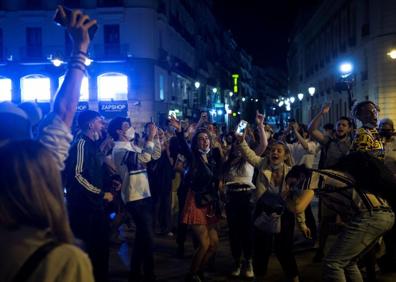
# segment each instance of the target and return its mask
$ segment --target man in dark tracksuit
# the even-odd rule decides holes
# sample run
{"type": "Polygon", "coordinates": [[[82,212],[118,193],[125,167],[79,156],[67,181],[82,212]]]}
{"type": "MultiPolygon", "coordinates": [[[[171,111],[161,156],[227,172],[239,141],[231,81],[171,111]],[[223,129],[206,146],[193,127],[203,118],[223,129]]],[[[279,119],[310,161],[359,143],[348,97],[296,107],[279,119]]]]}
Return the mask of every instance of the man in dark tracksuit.
{"type": "Polygon", "coordinates": [[[96,282],[101,281],[107,281],[108,277],[109,245],[109,227],[104,207],[105,201],[112,201],[113,197],[111,193],[105,192],[103,188],[103,183],[102,166],[103,162],[99,148],[96,142],[103,127],[103,122],[98,112],[88,111],[81,112],[78,118],[78,123],[82,133],[71,148],[69,158],[66,165],[66,184],[67,192],[66,197],[71,227],[73,232],[76,237],[84,242],[84,246],[92,262],[95,279],[96,282]]]}

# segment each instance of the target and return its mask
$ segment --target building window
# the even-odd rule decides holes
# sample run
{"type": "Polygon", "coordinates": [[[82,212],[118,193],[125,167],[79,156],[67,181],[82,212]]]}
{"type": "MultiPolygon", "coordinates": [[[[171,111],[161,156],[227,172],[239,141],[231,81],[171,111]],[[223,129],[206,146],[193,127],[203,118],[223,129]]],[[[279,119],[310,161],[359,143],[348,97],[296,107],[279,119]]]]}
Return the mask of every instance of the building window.
{"type": "Polygon", "coordinates": [[[11,101],[12,99],[12,80],[5,77],[1,77],[0,75],[0,101],[11,101]]]}
{"type": "MultiPolygon", "coordinates": [[[[80,90],[80,96],[79,101],[88,101],[89,99],[89,85],[88,78],[85,76],[82,81],[82,82],[80,90]]],[[[64,75],[58,78],[60,79],[58,80],[59,84],[59,88],[60,88],[64,80],[65,75],[64,77],[64,75]]]]}
{"type": "Polygon", "coordinates": [[[3,31],[4,30],[0,29],[0,61],[3,61],[5,58],[3,43],[3,31]]]}
{"type": "Polygon", "coordinates": [[[163,101],[165,100],[164,89],[164,77],[163,75],[159,75],[159,92],[160,100],[163,101]]]}
{"type": "Polygon", "coordinates": [[[38,74],[30,75],[21,78],[21,100],[24,101],[49,102],[51,98],[51,85],[50,78],[46,76],[38,74]]]}
{"type": "Polygon", "coordinates": [[[42,29],[38,27],[29,27],[27,28],[26,29],[26,53],[27,57],[32,58],[38,58],[42,57],[42,29]]]}
{"type": "Polygon", "coordinates": [[[104,50],[106,55],[120,55],[120,29],[118,24],[113,24],[111,25],[104,25],[104,50]]]}
{"type": "Polygon", "coordinates": [[[98,99],[102,101],[121,100],[128,100],[128,78],[126,75],[119,73],[106,73],[101,75],[97,77],[98,93],[98,99]]]}

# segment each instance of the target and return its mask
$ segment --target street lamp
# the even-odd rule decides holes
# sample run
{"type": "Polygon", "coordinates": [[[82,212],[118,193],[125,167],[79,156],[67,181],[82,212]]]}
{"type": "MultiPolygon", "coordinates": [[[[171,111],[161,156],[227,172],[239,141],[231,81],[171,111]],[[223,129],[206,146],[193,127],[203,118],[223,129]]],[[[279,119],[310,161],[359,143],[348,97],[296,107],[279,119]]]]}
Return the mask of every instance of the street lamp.
{"type": "Polygon", "coordinates": [[[290,102],[293,103],[295,102],[295,97],[291,96],[293,97],[290,97],[290,102]]]}
{"type": "Polygon", "coordinates": [[[216,87],[212,89],[212,91],[214,94],[217,93],[217,88],[216,87]]]}
{"type": "Polygon", "coordinates": [[[52,64],[56,67],[57,67],[61,66],[64,62],[58,58],[55,58],[51,60],[52,64]]]}
{"type": "Polygon", "coordinates": [[[350,110],[352,108],[353,100],[353,96],[352,89],[354,78],[352,74],[354,68],[352,63],[348,62],[344,62],[339,65],[339,72],[341,77],[339,81],[337,82],[336,87],[339,91],[346,90],[348,94],[348,105],[350,110]]]}
{"type": "Polygon", "coordinates": [[[308,90],[308,94],[309,92],[310,96],[313,96],[315,94],[316,90],[316,88],[314,87],[309,87],[308,90]]]}
{"type": "Polygon", "coordinates": [[[349,62],[345,62],[340,64],[339,69],[342,78],[345,78],[351,75],[353,71],[353,65],[349,62]]]}
{"type": "Polygon", "coordinates": [[[300,102],[301,100],[302,102],[303,97],[304,99],[304,94],[302,93],[298,93],[297,96],[300,102]]]}
{"type": "Polygon", "coordinates": [[[395,58],[396,60],[396,49],[392,49],[391,51],[386,54],[390,57],[390,58],[394,60],[395,58]]]}
{"type": "Polygon", "coordinates": [[[197,80],[194,84],[195,88],[198,89],[199,89],[200,85],[200,82],[198,81],[197,80]]]}
{"type": "Polygon", "coordinates": [[[233,92],[230,91],[229,94],[230,98],[231,97],[233,96],[233,92]]]}

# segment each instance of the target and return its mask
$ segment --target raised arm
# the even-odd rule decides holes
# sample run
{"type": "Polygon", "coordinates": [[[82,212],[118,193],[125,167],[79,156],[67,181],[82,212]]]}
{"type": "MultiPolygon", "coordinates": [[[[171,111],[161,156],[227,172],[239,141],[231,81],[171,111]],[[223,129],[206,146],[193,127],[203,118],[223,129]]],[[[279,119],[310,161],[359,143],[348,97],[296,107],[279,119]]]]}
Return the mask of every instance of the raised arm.
{"type": "Polygon", "coordinates": [[[300,134],[298,131],[298,126],[297,122],[293,122],[291,126],[292,126],[293,131],[296,137],[299,142],[303,147],[304,149],[308,151],[309,150],[308,143],[300,134]]]}
{"type": "Polygon", "coordinates": [[[69,128],[72,123],[74,115],[76,111],[79,99],[82,80],[84,78],[86,69],[85,62],[90,41],[88,29],[96,23],[96,20],[89,20],[88,16],[84,14],[79,10],[73,10],[70,18],[67,18],[62,6],[58,6],[59,9],[67,24],[67,30],[73,42],[73,49],[71,59],[69,63],[67,72],[66,72],[64,81],[55,98],[53,111],[69,128]]]}
{"type": "Polygon", "coordinates": [[[326,144],[328,141],[328,137],[325,136],[319,129],[319,125],[321,120],[323,116],[324,115],[328,113],[330,109],[330,105],[329,103],[325,103],[322,107],[321,111],[315,116],[308,126],[308,133],[317,141],[322,144],[326,144]]]}
{"type": "Polygon", "coordinates": [[[256,120],[259,136],[259,144],[255,149],[255,151],[256,155],[261,156],[264,152],[266,149],[268,145],[268,140],[265,132],[264,121],[264,115],[259,113],[260,112],[256,111],[256,120]]]}

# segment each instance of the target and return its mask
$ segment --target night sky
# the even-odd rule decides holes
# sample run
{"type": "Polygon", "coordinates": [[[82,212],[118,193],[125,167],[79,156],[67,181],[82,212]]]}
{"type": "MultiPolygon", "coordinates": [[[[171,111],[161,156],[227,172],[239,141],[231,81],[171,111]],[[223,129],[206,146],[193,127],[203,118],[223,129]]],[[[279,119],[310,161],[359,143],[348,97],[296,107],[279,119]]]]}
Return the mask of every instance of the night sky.
{"type": "Polygon", "coordinates": [[[297,16],[304,12],[306,15],[312,9],[319,0],[219,0],[214,0],[214,12],[224,27],[231,30],[238,45],[245,49],[253,58],[253,63],[263,67],[275,67],[280,68],[286,71],[286,63],[289,35],[294,25],[297,16]]]}

